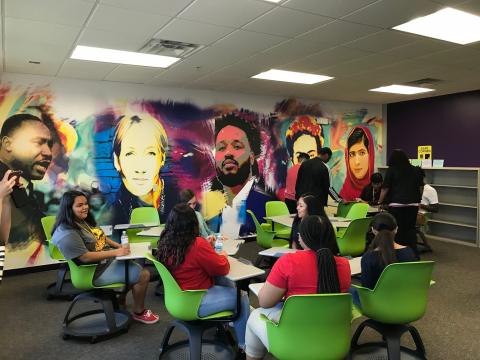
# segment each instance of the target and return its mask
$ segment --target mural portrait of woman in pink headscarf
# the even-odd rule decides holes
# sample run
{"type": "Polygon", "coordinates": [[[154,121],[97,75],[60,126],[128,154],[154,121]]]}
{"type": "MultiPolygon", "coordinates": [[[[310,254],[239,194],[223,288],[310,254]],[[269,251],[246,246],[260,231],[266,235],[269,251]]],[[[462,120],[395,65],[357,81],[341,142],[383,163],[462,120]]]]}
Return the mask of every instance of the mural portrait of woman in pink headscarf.
{"type": "Polygon", "coordinates": [[[372,135],[369,129],[365,126],[358,125],[353,128],[347,138],[347,147],[345,151],[346,175],[344,183],[339,195],[346,201],[353,201],[360,197],[361,192],[364,187],[369,184],[371,175],[374,171],[375,151],[374,143],[372,135]]]}

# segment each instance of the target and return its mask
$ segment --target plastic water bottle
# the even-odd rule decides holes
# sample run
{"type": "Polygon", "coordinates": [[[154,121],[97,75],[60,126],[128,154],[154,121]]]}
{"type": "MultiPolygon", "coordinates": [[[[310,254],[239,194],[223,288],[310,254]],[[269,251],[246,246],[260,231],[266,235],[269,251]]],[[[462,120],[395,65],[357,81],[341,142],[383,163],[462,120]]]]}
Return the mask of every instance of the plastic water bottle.
{"type": "Polygon", "coordinates": [[[214,248],[216,253],[221,253],[223,249],[223,243],[221,238],[221,234],[215,234],[216,238],[215,245],[214,243],[214,248]]]}
{"type": "Polygon", "coordinates": [[[121,237],[121,244],[123,248],[128,248],[129,246],[129,241],[128,236],[126,232],[127,231],[123,231],[121,237]]]}

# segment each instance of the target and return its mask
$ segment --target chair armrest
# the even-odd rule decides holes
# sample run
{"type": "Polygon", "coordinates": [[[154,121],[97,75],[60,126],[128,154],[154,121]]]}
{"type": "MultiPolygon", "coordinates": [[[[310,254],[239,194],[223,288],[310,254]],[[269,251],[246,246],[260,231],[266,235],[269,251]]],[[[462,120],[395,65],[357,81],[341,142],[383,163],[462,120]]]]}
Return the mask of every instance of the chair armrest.
{"type": "Polygon", "coordinates": [[[278,327],[279,323],[277,323],[270,319],[265,315],[264,314],[260,314],[260,319],[265,322],[269,323],[274,326],[278,327]]]}

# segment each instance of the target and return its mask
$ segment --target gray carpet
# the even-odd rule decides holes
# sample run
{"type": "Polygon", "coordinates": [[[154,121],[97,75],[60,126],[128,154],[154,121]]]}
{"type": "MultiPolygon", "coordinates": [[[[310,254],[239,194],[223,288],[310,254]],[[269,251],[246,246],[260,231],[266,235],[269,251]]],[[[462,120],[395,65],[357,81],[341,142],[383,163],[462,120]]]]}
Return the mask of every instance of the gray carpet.
{"type": "MultiPolygon", "coordinates": [[[[45,287],[55,280],[55,271],[40,272],[5,277],[0,287],[0,359],[83,359],[100,360],[145,359],[157,359],[159,345],[165,328],[170,318],[165,312],[161,298],[154,295],[154,284],[151,284],[147,298],[147,305],[161,315],[161,321],[154,325],[132,324],[127,334],[92,345],[87,342],[74,340],[64,341],[61,337],[61,324],[68,305],[65,301],[45,301],[45,287]]],[[[437,262],[434,274],[436,285],[431,289],[428,308],[425,316],[416,325],[424,341],[429,359],[480,359],[480,249],[440,242],[431,241],[435,253],[424,255],[422,259],[432,259],[437,262]]],[[[255,243],[247,243],[240,251],[239,255],[252,260],[257,250],[255,243]]],[[[375,340],[380,338],[372,332],[366,332],[363,340],[375,340]]],[[[361,320],[356,320],[352,327],[353,332],[361,320]]],[[[409,345],[409,339],[404,338],[401,343],[409,345]]],[[[181,339],[182,335],[176,335],[173,339],[181,339]]],[[[257,302],[252,298],[252,305],[257,302]]]]}

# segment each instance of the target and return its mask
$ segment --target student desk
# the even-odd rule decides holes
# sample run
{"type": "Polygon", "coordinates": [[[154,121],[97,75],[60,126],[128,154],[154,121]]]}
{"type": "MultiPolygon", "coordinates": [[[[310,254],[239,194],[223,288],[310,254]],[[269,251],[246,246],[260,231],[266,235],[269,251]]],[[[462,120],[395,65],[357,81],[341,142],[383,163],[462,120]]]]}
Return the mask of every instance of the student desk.
{"type": "Polygon", "coordinates": [[[230,256],[229,255],[228,260],[230,264],[230,270],[226,277],[234,282],[251,278],[256,276],[263,275],[265,271],[252,265],[244,263],[237,259],[230,256]]]}
{"type": "MultiPolygon", "coordinates": [[[[277,223],[288,227],[292,227],[294,218],[296,216],[293,214],[289,214],[287,215],[273,216],[269,217],[265,217],[265,219],[270,220],[274,223],[277,223]]],[[[331,221],[332,225],[338,228],[346,228],[350,224],[351,220],[346,218],[339,217],[329,216],[329,220],[331,221]]]]}
{"type": "Polygon", "coordinates": [[[133,243],[129,244],[130,246],[130,255],[116,257],[116,260],[123,260],[125,265],[125,281],[126,287],[125,292],[128,292],[129,282],[129,273],[128,269],[130,260],[141,259],[145,258],[147,253],[151,253],[151,242],[145,242],[141,243],[133,243]]]}
{"type": "Polygon", "coordinates": [[[117,224],[112,228],[115,230],[120,230],[135,229],[152,228],[157,227],[160,225],[157,223],[137,223],[133,224],[127,223],[129,224],[117,224]]]}

